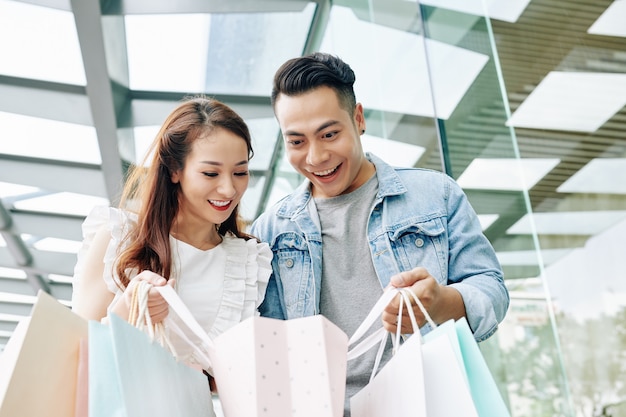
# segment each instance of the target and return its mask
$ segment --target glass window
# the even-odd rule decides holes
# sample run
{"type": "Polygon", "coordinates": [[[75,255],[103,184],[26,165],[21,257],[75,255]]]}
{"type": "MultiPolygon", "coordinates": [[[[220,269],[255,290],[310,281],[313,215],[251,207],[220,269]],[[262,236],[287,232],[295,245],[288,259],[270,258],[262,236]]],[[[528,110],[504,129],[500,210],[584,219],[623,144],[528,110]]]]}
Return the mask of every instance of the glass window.
{"type": "Polygon", "coordinates": [[[0,74],[18,77],[78,85],[85,85],[86,81],[80,48],[73,16],[71,12],[44,7],[17,1],[0,0],[0,58],[0,74]]]}
{"type": "Polygon", "coordinates": [[[136,90],[185,91],[268,96],[271,88],[271,80],[274,72],[282,62],[302,52],[316,5],[311,3],[300,12],[196,14],[162,15],[133,15],[125,16],[129,66],[130,88],[136,90]]]}

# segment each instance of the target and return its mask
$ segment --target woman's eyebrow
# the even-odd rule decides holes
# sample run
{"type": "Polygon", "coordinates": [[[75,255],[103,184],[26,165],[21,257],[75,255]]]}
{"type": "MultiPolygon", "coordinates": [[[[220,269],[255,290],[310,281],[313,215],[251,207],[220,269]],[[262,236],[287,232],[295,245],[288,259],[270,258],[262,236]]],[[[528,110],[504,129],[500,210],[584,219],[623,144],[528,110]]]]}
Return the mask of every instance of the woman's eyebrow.
{"type": "MultiPolygon", "coordinates": [[[[200,163],[215,166],[220,166],[224,165],[222,162],[218,161],[210,161],[206,160],[208,161],[200,161],[200,163]]],[[[247,160],[243,160],[238,162],[234,165],[239,166],[248,164],[249,161],[247,160]]]]}

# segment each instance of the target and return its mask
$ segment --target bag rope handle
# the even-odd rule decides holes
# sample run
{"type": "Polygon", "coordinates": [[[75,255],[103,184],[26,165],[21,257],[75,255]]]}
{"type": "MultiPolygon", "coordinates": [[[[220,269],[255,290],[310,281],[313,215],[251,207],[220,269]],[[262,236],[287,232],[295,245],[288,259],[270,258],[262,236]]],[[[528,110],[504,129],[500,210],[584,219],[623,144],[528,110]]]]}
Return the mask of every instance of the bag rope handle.
{"type": "MultiPolygon", "coordinates": [[[[411,297],[414,300],[424,315],[428,323],[435,327],[436,325],[430,316],[426,311],[422,303],[414,293],[407,288],[401,288],[396,290],[400,295],[396,329],[395,335],[392,338],[392,355],[395,355],[402,344],[403,335],[401,332],[403,314],[402,313],[405,306],[408,312],[414,334],[414,337],[418,337],[421,338],[420,329],[411,305],[411,297]]],[[[372,372],[370,376],[370,384],[378,372],[378,371],[389,333],[385,331],[385,335],[382,337],[375,359],[375,361],[372,372]]]]}
{"type": "Polygon", "coordinates": [[[168,315],[167,321],[169,330],[181,337],[188,347],[191,347],[197,360],[206,365],[206,370],[211,374],[213,374],[211,356],[215,349],[215,345],[204,329],[195,319],[187,307],[182,301],[174,289],[168,285],[154,287],[167,302],[170,313],[174,312],[179,320],[171,320],[168,315]],[[184,329],[188,330],[191,334],[197,338],[196,342],[192,342],[184,329]],[[180,328],[179,324],[184,326],[180,328]]]}
{"type": "Polygon", "coordinates": [[[177,355],[174,346],[169,338],[163,322],[153,323],[149,311],[148,305],[149,293],[153,285],[146,281],[140,280],[133,288],[131,298],[128,321],[131,325],[147,333],[152,341],[156,341],[176,357],[177,355]]]}
{"type": "Polygon", "coordinates": [[[401,332],[403,310],[406,306],[412,326],[414,334],[421,338],[419,327],[412,306],[413,302],[418,307],[424,316],[427,323],[434,329],[437,325],[432,318],[419,298],[408,288],[396,288],[390,287],[383,293],[366,318],[357,329],[349,341],[349,345],[354,345],[348,352],[348,360],[355,359],[371,349],[374,345],[378,344],[373,371],[370,377],[370,381],[374,378],[380,365],[385,346],[390,333],[382,327],[372,333],[368,337],[362,338],[366,332],[380,316],[388,304],[395,296],[400,295],[396,332],[392,339],[392,354],[395,354],[400,347],[403,336],[401,332]],[[354,343],[363,338],[361,342],[354,343]]]}
{"type": "MultiPolygon", "coordinates": [[[[434,329],[438,327],[438,326],[434,321],[426,309],[417,295],[412,291],[408,288],[402,288],[401,290],[403,295],[407,297],[405,300],[407,303],[407,305],[411,305],[410,298],[411,297],[420,310],[424,316],[428,324],[434,329]]],[[[413,311],[409,307],[410,314],[413,311]]]]}

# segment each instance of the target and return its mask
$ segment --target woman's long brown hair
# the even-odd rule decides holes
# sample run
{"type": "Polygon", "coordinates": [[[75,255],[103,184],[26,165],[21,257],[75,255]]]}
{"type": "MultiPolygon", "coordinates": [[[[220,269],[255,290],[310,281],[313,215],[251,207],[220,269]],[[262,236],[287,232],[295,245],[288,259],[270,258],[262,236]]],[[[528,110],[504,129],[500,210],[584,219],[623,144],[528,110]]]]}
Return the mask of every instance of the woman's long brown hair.
{"type": "MultiPolygon", "coordinates": [[[[183,102],[167,117],[150,148],[142,165],[133,167],[126,182],[121,200],[120,207],[137,213],[138,221],[136,226],[130,229],[124,239],[123,249],[118,255],[115,271],[123,288],[127,286],[134,273],[149,270],[169,279],[172,268],[172,256],[169,238],[171,226],[178,212],[180,185],[170,180],[173,173],[184,168],[184,164],[194,141],[207,136],[216,129],[225,129],[240,137],[246,142],[249,159],[253,157],[253,152],[249,130],[243,119],[229,107],[217,100],[201,97],[194,97],[183,102]]],[[[239,217],[239,211],[237,206],[229,218],[217,228],[221,236],[229,232],[246,240],[253,237],[242,232],[243,223],[239,217]]]]}

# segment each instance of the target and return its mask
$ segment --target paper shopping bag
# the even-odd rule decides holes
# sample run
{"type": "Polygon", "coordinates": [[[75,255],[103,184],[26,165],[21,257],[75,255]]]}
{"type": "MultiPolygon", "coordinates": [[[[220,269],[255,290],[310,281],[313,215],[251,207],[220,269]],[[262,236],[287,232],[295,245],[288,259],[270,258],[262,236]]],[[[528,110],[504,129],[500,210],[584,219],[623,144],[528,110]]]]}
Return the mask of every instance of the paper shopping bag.
{"type": "Polygon", "coordinates": [[[510,413],[503,399],[495,381],[477,344],[470,329],[466,319],[463,318],[455,322],[455,327],[459,342],[461,352],[473,399],[479,413],[480,417],[509,417],[510,413]]]}
{"type": "MultiPolygon", "coordinates": [[[[397,351],[378,373],[374,374],[369,384],[350,399],[352,417],[381,417],[389,415],[442,417],[456,416],[471,417],[478,417],[461,360],[458,346],[453,345],[456,339],[445,337],[435,337],[427,342],[423,341],[411,310],[409,310],[415,333],[400,345],[399,333],[396,340],[397,351]]],[[[379,319],[383,310],[396,294],[407,297],[403,290],[388,289],[372,309],[368,316],[350,339],[350,344],[354,344],[375,321],[379,319]]],[[[373,341],[365,339],[348,353],[349,360],[357,358],[353,351],[363,351],[363,345],[371,346],[373,341]]],[[[422,312],[430,321],[432,326],[436,326],[429,317],[427,311],[422,312]]],[[[383,343],[387,337],[386,333],[382,332],[383,343]]]]}
{"type": "Polygon", "coordinates": [[[322,315],[284,321],[270,318],[252,317],[231,328],[216,338],[214,355],[212,359],[218,393],[225,415],[231,417],[280,416],[305,417],[342,417],[345,392],[347,335],[322,315]]]}
{"type": "Polygon", "coordinates": [[[363,389],[350,398],[351,417],[377,417],[398,416],[427,417],[421,340],[417,338],[410,338],[363,389]]]}
{"type": "Polygon", "coordinates": [[[202,363],[215,377],[219,398],[226,417],[284,416],[297,417],[342,417],[345,394],[347,335],[327,319],[320,315],[283,321],[271,318],[257,317],[248,318],[220,335],[214,340],[210,339],[171,287],[164,286],[156,288],[169,304],[168,328],[187,340],[195,351],[194,356],[198,363],[202,363]]]}
{"type": "MultiPolygon", "coordinates": [[[[475,406],[462,364],[458,362],[453,343],[447,338],[436,338],[426,343],[422,344],[427,412],[429,417],[445,417],[452,416],[479,417],[475,406]]],[[[419,331],[409,338],[419,338],[419,331]]]]}
{"type": "Polygon", "coordinates": [[[45,292],[40,290],[30,316],[19,323],[0,356],[0,417],[73,417],[74,413],[79,343],[80,339],[87,336],[87,322],[45,292]]]}
{"type": "Polygon", "coordinates": [[[157,343],[150,340],[148,335],[115,315],[109,314],[109,326],[93,321],[89,322],[89,371],[89,417],[96,417],[169,417],[173,416],[206,417],[214,416],[210,391],[206,376],[199,371],[177,361],[172,354],[157,343]]]}
{"type": "Polygon", "coordinates": [[[440,325],[424,336],[424,342],[427,346],[440,338],[447,339],[454,351],[455,356],[463,371],[464,378],[469,387],[479,417],[509,417],[510,413],[503,399],[473,335],[465,318],[462,318],[456,321],[450,320],[440,325]]]}
{"type": "Polygon", "coordinates": [[[87,339],[81,339],[79,343],[78,365],[77,376],[75,411],[74,417],[88,417],[88,343],[87,339]]]}

